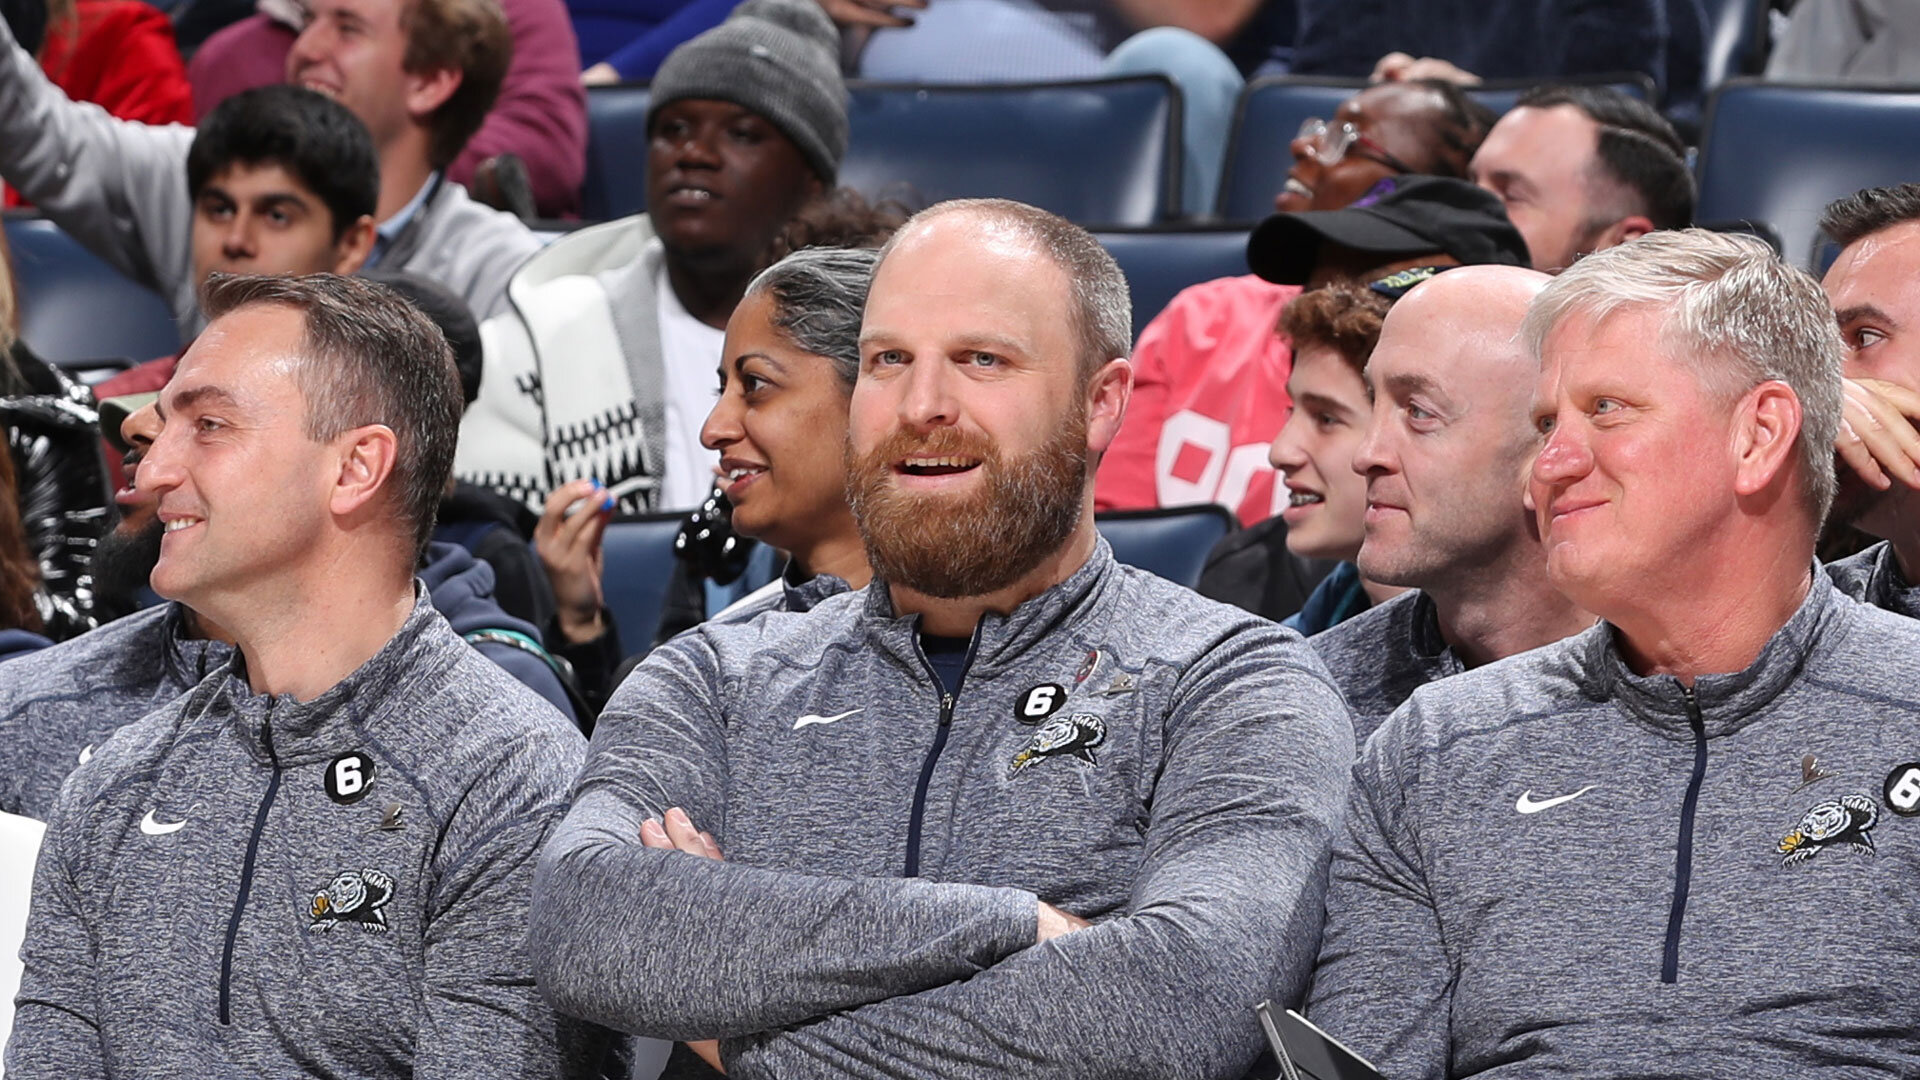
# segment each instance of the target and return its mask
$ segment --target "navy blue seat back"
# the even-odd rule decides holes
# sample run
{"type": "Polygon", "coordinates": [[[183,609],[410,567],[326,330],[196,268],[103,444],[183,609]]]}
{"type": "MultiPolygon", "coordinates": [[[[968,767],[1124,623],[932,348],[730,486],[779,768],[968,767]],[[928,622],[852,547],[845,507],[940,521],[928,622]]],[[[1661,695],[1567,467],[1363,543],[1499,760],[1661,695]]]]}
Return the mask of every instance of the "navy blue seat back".
{"type": "Polygon", "coordinates": [[[1703,67],[1705,88],[1710,91],[1733,77],[1760,74],[1764,66],[1768,0],[1704,0],[1707,22],[1703,67]]]}
{"type": "Polygon", "coordinates": [[[608,524],[603,541],[603,593],[606,606],[612,613],[623,647],[629,654],[644,651],[653,642],[675,566],[673,542],[687,515],[684,511],[617,518],[608,524]]]}
{"type": "Polygon", "coordinates": [[[1785,85],[1742,79],[1727,83],[1710,97],[1698,168],[1700,193],[1696,218],[1704,221],[1752,220],[1769,223],[1778,234],[1785,259],[1794,265],[1812,266],[1818,251],[1817,218],[1828,202],[1862,188],[1920,180],[1920,89],[1866,89],[1785,85]]]}
{"type": "Polygon", "coordinates": [[[915,208],[955,197],[1002,197],[1033,204],[1085,225],[1141,227],[1170,216],[1179,203],[1179,93],[1165,78],[1154,76],[1051,84],[926,86],[850,83],[851,144],[840,174],[841,183],[873,197],[894,197],[915,208]]]}
{"type": "Polygon", "coordinates": [[[1205,281],[1249,273],[1245,255],[1248,233],[1245,229],[1231,228],[1218,230],[1188,231],[1103,232],[1096,234],[1126,275],[1132,302],[1133,334],[1136,341],[1143,328],[1185,288],[1205,281]]]}
{"type": "Polygon", "coordinates": [[[1217,542],[1238,527],[1232,513],[1215,504],[1200,504],[1191,506],[1127,511],[1108,511],[1096,515],[1096,525],[1109,544],[1117,561],[1149,571],[1190,588],[1197,587],[1209,553],[1217,542]]]}
{"type": "MultiPolygon", "coordinates": [[[[1369,85],[1365,80],[1277,76],[1255,80],[1244,89],[1238,103],[1227,154],[1218,206],[1219,216],[1228,221],[1245,222],[1258,221],[1274,211],[1273,203],[1293,162],[1289,146],[1303,121],[1311,117],[1331,118],[1340,104],[1369,85]]],[[[1511,109],[1521,94],[1540,80],[1490,80],[1468,92],[1499,114],[1511,109]]],[[[1599,76],[1562,81],[1608,85],[1646,101],[1653,99],[1652,79],[1632,74],[1599,76]]]]}
{"type": "Polygon", "coordinates": [[[50,221],[35,217],[7,217],[4,227],[15,267],[21,337],[42,358],[67,367],[84,367],[82,361],[122,359],[140,362],[178,352],[181,346],[178,327],[166,302],[157,294],[130,279],[88,251],[50,221]]]}
{"type": "Polygon", "coordinates": [[[585,179],[581,191],[583,217],[589,220],[619,218],[644,211],[647,164],[647,116],[651,88],[645,84],[590,87],[587,93],[588,136],[585,179]]]}

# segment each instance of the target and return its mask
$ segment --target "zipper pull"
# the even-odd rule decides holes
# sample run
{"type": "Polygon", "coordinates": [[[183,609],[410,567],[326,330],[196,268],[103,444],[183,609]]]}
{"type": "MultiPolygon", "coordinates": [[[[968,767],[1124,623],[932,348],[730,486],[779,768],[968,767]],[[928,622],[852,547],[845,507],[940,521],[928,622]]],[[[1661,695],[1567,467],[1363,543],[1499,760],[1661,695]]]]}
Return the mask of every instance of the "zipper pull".
{"type": "Polygon", "coordinates": [[[950,693],[943,693],[939,722],[942,727],[950,725],[952,718],[954,703],[954,696],[950,693]]]}

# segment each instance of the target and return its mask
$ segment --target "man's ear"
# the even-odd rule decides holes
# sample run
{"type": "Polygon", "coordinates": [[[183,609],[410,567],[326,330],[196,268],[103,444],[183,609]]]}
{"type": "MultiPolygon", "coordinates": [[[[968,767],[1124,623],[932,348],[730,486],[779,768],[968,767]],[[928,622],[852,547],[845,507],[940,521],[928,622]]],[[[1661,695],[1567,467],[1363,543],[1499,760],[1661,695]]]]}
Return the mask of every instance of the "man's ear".
{"type": "Polygon", "coordinates": [[[340,435],[334,443],[339,453],[339,467],[328,509],[338,519],[364,514],[379,497],[394,469],[397,457],[397,438],[391,428],[381,424],[372,424],[353,429],[340,435]]]}
{"type": "Polygon", "coordinates": [[[375,222],[370,215],[361,215],[342,235],[335,245],[332,272],[341,275],[351,275],[358,272],[371,254],[377,234],[375,222]]]}
{"type": "Polygon", "coordinates": [[[1602,250],[1622,244],[1654,231],[1655,227],[1648,217],[1637,215],[1632,215],[1617,221],[1604,232],[1594,250],[1602,250]]]}
{"type": "Polygon", "coordinates": [[[1784,382],[1773,380],[1759,384],[1744,395],[1737,407],[1734,440],[1736,494],[1745,497],[1764,492],[1786,473],[1795,456],[1795,448],[1803,420],[1801,405],[1796,393],[1784,382]]]}
{"type": "Polygon", "coordinates": [[[405,72],[405,103],[410,116],[415,122],[424,124],[429,116],[451,98],[463,82],[464,73],[458,68],[435,68],[419,72],[405,72]]]}
{"type": "Polygon", "coordinates": [[[1103,454],[1118,435],[1133,385],[1133,370],[1130,361],[1124,358],[1115,358],[1103,365],[1090,381],[1088,388],[1088,449],[1096,456],[1103,454]]]}

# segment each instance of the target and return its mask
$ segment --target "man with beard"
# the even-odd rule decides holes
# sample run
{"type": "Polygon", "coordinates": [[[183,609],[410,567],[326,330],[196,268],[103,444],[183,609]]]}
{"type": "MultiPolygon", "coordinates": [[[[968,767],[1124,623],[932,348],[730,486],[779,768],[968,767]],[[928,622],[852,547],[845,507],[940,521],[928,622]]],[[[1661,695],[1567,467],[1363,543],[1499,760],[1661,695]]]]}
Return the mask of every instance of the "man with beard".
{"type": "Polygon", "coordinates": [[[1843,248],[1823,280],[1846,346],[1846,417],[1837,447],[1844,464],[1833,517],[1883,541],[1826,568],[1837,586],[1852,597],[1915,619],[1920,614],[1920,528],[1920,435],[1913,427],[1920,414],[1920,183],[1861,191],[1828,205],[1821,220],[1822,231],[1843,248]]]}
{"type": "MultiPolygon", "coordinates": [[[[732,1075],[1241,1077],[1263,1045],[1253,1005],[1298,999],[1318,937],[1327,844],[1347,782],[1351,725],[1321,665],[1293,634],[1116,562],[1093,526],[1091,469],[1118,429],[1130,391],[1127,289],[1118,268],[1087,232],[1026,205],[984,199],[940,204],[919,215],[884,248],[869,294],[849,418],[849,489],[876,581],[811,609],[690,631],[653,653],[620,688],[602,719],[571,812],[541,860],[530,941],[544,989],[560,1009],[630,1032],[683,1041],[732,1075]]],[[[683,1050],[668,1075],[705,1071],[683,1050]]]]}
{"type": "Polygon", "coordinates": [[[1358,743],[1422,684],[1566,637],[1590,625],[1593,618],[1558,593],[1548,580],[1536,525],[1523,504],[1526,473],[1541,442],[1530,421],[1536,363],[1517,336],[1530,302],[1549,278],[1535,271],[1512,267],[1467,267],[1446,272],[1415,288],[1388,313],[1365,372],[1374,407],[1352,469],[1366,478],[1365,536],[1356,563],[1365,579],[1410,590],[1311,639],[1354,711],[1358,743]]]}

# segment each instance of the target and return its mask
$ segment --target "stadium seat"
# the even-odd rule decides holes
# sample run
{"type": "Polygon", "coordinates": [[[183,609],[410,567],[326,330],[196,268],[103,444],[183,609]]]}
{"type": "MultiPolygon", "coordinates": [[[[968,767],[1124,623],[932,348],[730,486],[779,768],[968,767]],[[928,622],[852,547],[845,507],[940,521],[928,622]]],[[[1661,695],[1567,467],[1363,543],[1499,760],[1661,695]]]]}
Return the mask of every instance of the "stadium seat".
{"type": "Polygon", "coordinates": [[[1199,231],[1104,232],[1096,234],[1126,275],[1132,300],[1133,332],[1135,340],[1150,320],[1160,313],[1180,291],[1199,282],[1249,273],[1246,261],[1247,230],[1238,228],[1199,231]]]}
{"type": "Polygon", "coordinates": [[[1084,225],[1139,227],[1170,217],[1179,206],[1180,104],[1177,90],[1161,76],[1050,84],[924,86],[850,83],[851,142],[840,181],[870,196],[899,198],[914,208],[952,197],[998,196],[1037,205],[1084,225]]]}
{"type": "MultiPolygon", "coordinates": [[[[1170,215],[1179,204],[1179,100],[1177,90],[1163,77],[1134,77],[1057,84],[924,86],[854,82],[850,84],[850,144],[839,181],[872,197],[896,198],[914,208],[952,197],[999,196],[1032,203],[1084,224],[1124,227],[1148,226],[1170,215]]],[[[648,86],[627,85],[591,88],[588,97],[589,138],[582,213],[589,218],[617,217],[645,210],[648,86]]]]}
{"type": "Polygon", "coordinates": [[[1710,96],[1698,166],[1700,192],[1696,217],[1702,220],[1747,220],[1769,223],[1778,234],[1785,259],[1797,265],[1813,265],[1818,253],[1817,218],[1827,202],[1865,187],[1895,184],[1920,178],[1920,89],[1857,89],[1777,84],[1736,78],[1710,96]]]}
{"type": "Polygon", "coordinates": [[[675,563],[672,543],[687,515],[684,511],[617,518],[607,525],[603,543],[603,592],[606,605],[613,615],[624,650],[629,654],[644,651],[654,640],[675,563]]]}
{"type": "MultiPolygon", "coordinates": [[[[1244,89],[1238,103],[1227,152],[1217,212],[1222,219],[1233,222],[1254,222],[1273,212],[1273,202],[1292,163],[1290,144],[1304,119],[1312,117],[1330,118],[1341,103],[1368,85],[1366,80],[1276,76],[1255,80],[1244,89]]],[[[1522,93],[1540,81],[1530,80],[1490,80],[1468,92],[1500,114],[1511,108],[1522,93]]],[[[1592,76],[1561,81],[1612,86],[1646,101],[1654,98],[1653,81],[1642,74],[1592,76]]]]}
{"type": "Polygon", "coordinates": [[[1232,514],[1224,508],[1210,503],[1180,507],[1104,512],[1096,515],[1096,525],[1120,562],[1149,571],[1190,588],[1197,587],[1208,556],[1215,544],[1238,526],[1232,514]]]}
{"type": "Polygon", "coordinates": [[[88,362],[119,359],[142,361],[179,352],[181,345],[178,328],[164,299],[130,279],[88,251],[50,221],[36,217],[6,217],[5,234],[13,256],[22,339],[42,358],[68,368],[102,367],[88,362]]]}
{"type": "Polygon", "coordinates": [[[586,154],[586,171],[581,194],[582,216],[589,220],[604,220],[644,212],[648,143],[646,122],[651,90],[646,83],[588,87],[587,96],[588,139],[586,154]]]}
{"type": "Polygon", "coordinates": [[[1704,0],[1708,21],[1704,61],[1704,86],[1709,92],[1733,77],[1760,74],[1765,62],[1768,0],[1704,0]]]}

